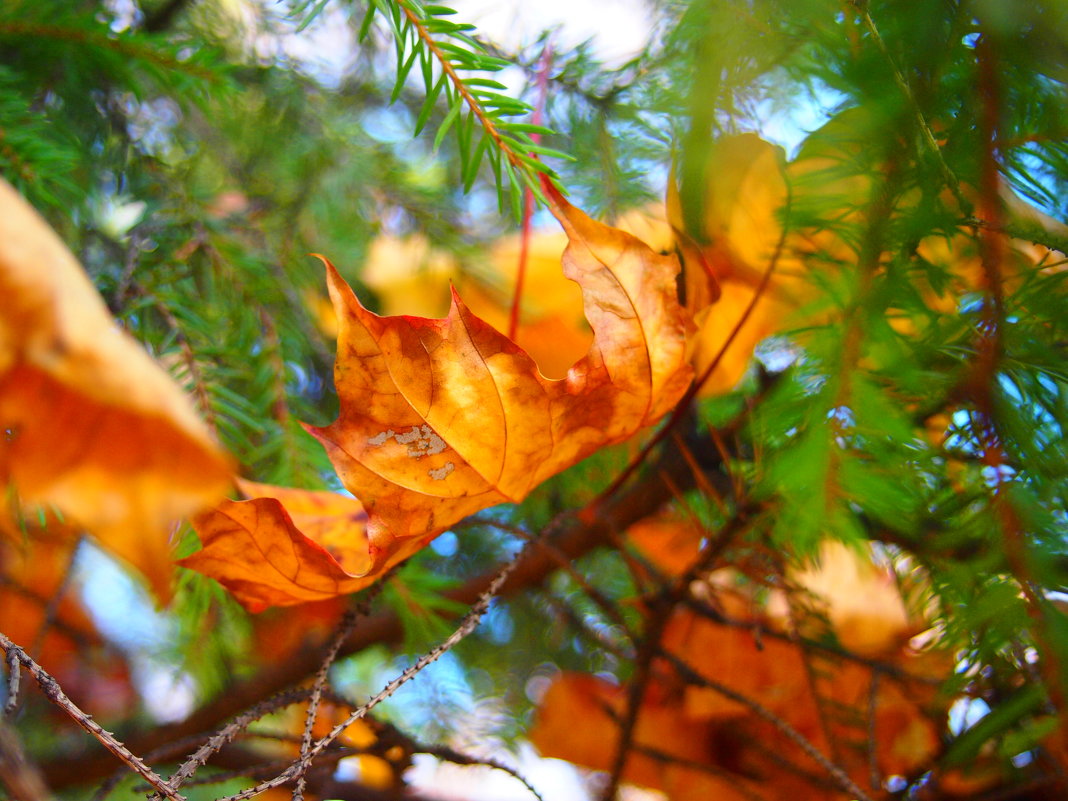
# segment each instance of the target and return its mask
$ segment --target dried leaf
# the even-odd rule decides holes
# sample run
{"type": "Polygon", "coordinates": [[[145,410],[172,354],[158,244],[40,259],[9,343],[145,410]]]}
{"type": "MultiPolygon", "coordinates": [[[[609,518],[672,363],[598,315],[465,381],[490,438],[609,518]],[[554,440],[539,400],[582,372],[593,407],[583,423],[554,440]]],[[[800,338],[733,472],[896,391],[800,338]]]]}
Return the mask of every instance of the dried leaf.
{"type": "Polygon", "coordinates": [[[595,339],[590,350],[560,380],[546,379],[530,355],[474,314],[454,295],[449,317],[437,320],[408,316],[380,317],[366,310],[328,261],[328,282],[340,325],[335,380],[342,410],[332,426],[308,429],[324,443],[344,483],[364,504],[339,495],[243,484],[246,494],[263,496],[247,501],[228,501],[193,521],[205,548],[180,563],[219,580],[249,610],[321,600],[363,588],[463,517],[497,503],[522,500],[537,484],[606,445],[622,441],[672,408],[691,381],[685,354],[688,317],[675,300],[676,259],[655,254],[633,236],[595,222],[557,196],[554,209],[570,240],[564,256],[565,273],[580,285],[595,339]]]}
{"type": "MultiPolygon", "coordinates": [[[[909,775],[929,764],[939,750],[947,700],[937,697],[935,682],[953,673],[954,661],[952,653],[883,650],[884,662],[898,671],[880,671],[877,683],[870,663],[803,646],[796,638],[784,636],[766,614],[752,614],[752,603],[719,586],[725,577],[717,577],[715,605],[730,622],[721,622],[687,611],[675,612],[661,639],[663,648],[703,676],[758,704],[833,760],[862,788],[870,785],[872,764],[881,776],[909,775]],[[855,713],[874,708],[873,722],[855,713]]],[[[740,701],[714,688],[691,683],[666,660],[655,660],[623,776],[625,780],[663,791],[670,799],[755,797],[786,801],[798,798],[840,799],[848,797],[822,781],[827,775],[797,746],[796,739],[740,701]],[[665,758],[652,760],[643,749],[656,748],[665,758]]],[[[591,676],[564,674],[550,688],[540,703],[536,724],[530,736],[543,755],[563,758],[594,769],[608,770],[615,753],[627,690],[591,676]]],[[[870,587],[854,580],[851,588],[864,596],[870,587]]],[[[891,606],[882,601],[872,615],[891,606]]]]}
{"type": "MultiPolygon", "coordinates": [[[[251,612],[258,612],[270,606],[284,606],[327,599],[357,591],[374,581],[366,577],[372,567],[366,531],[367,516],[359,501],[339,493],[300,490],[242,481],[239,486],[246,495],[257,497],[246,501],[226,501],[193,519],[194,526],[204,547],[178,563],[214,578],[227,589],[251,612]]],[[[389,566],[409,554],[400,548],[389,566]]]]}
{"type": "MultiPolygon", "coordinates": [[[[508,331],[520,252],[520,238],[517,234],[497,241],[483,258],[459,266],[452,257],[432,247],[425,237],[414,235],[402,240],[384,235],[373,241],[360,279],[376,293],[383,315],[437,316],[448,313],[450,283],[456,286],[468,309],[498,331],[508,331]]],[[[568,241],[561,231],[534,230],[529,242],[519,322],[514,341],[532,357],[545,377],[560,378],[588,351],[592,335],[584,316],[580,289],[560,272],[560,255],[568,241]]],[[[321,327],[336,338],[336,315],[331,307],[328,314],[318,310],[318,302],[313,308],[317,317],[327,323],[321,327]]]]}
{"type": "MultiPolygon", "coordinates": [[[[563,673],[549,686],[538,708],[535,725],[527,735],[543,757],[565,759],[595,770],[609,770],[614,759],[619,737],[619,722],[626,707],[626,689],[600,678],[578,673],[563,673]]],[[[677,758],[700,762],[706,762],[712,729],[708,723],[690,719],[654,684],[646,695],[633,737],[634,746],[622,773],[623,781],[668,792],[683,781],[676,765],[642,752],[643,747],[677,758]]],[[[732,800],[734,795],[714,796],[732,800]]]]}
{"type": "Polygon", "coordinates": [[[68,518],[93,532],[105,549],[131,563],[149,579],[159,599],[169,598],[171,571],[168,534],[172,521],[216,501],[230,484],[230,467],[177,385],[114,321],[77,261],[40,216],[6,183],[0,181],[0,430],[0,480],[14,485],[24,504],[58,507],[68,518]]]}
{"type": "Polygon", "coordinates": [[[589,351],[560,381],[545,378],[530,355],[469,311],[455,293],[449,315],[440,321],[411,317],[380,317],[367,311],[328,262],[328,281],[341,324],[335,377],[341,408],[339,418],[330,426],[309,429],[324,444],[344,484],[362,500],[368,512],[371,570],[379,574],[412,539],[424,542],[473,512],[496,504],[521,500],[539,483],[604,446],[624,440],[668,411],[683,394],[692,374],[684,359],[688,318],[675,299],[676,260],[656,254],[628,234],[595,222],[557,196],[553,210],[571,240],[563,259],[565,273],[579,284],[595,339],[589,351]]]}
{"type": "Polygon", "coordinates": [[[818,563],[793,575],[793,580],[826,603],[828,618],[840,643],[850,651],[868,657],[876,657],[896,653],[904,643],[928,626],[921,619],[909,614],[892,570],[879,567],[856,551],[839,542],[826,541],[822,544],[818,563]]]}
{"type": "MultiPolygon", "coordinates": [[[[567,237],[561,231],[535,230],[530,236],[515,343],[537,362],[541,374],[552,379],[565,377],[569,369],[587,353],[593,337],[585,318],[582,295],[577,285],[562,274],[559,257],[567,245],[567,237]]],[[[500,240],[492,248],[485,263],[475,264],[459,285],[462,297],[472,312],[499,331],[508,332],[522,240],[516,235],[500,240]]]]}

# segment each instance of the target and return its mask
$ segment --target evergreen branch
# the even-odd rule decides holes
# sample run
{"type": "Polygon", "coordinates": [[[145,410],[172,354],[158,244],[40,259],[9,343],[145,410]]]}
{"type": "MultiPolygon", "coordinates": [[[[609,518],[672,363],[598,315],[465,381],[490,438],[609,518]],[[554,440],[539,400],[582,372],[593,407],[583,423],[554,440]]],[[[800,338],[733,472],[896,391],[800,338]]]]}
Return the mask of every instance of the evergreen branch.
{"type": "Polygon", "coordinates": [[[16,72],[0,65],[0,118],[3,122],[0,132],[0,172],[23,193],[37,204],[58,206],[78,195],[70,175],[78,161],[78,155],[71,142],[57,135],[56,128],[40,110],[36,109],[20,88],[16,72]]]}
{"type": "Polygon", "coordinates": [[[877,48],[889,67],[895,83],[901,92],[914,116],[924,146],[938,168],[945,186],[949,189],[961,210],[970,215],[974,205],[965,196],[961,188],[959,180],[947,163],[931,128],[911,86],[887,47],[865,5],[857,0],[850,1],[877,48]]]}
{"type": "Polygon", "coordinates": [[[32,37],[78,43],[109,51],[125,57],[136,59],[164,69],[182,73],[213,83],[217,82],[220,76],[213,70],[169,54],[145,42],[135,41],[130,37],[109,35],[105,30],[81,29],[50,24],[12,20],[0,21],[0,37],[32,37]]]}
{"type": "Polygon", "coordinates": [[[439,147],[451,127],[458,140],[465,192],[473,185],[483,156],[488,150],[502,208],[504,204],[504,173],[508,178],[512,205],[517,217],[521,214],[523,187],[544,202],[539,176],[544,175],[558,185],[558,175],[541,160],[540,155],[571,160],[571,155],[540,146],[529,134],[553,133],[541,126],[504,119],[529,114],[533,109],[526,103],[499,93],[505,85],[484,77],[461,75],[460,71],[497,72],[512,63],[489,53],[470,33],[475,26],[452,22],[443,18],[455,13],[452,9],[438,5],[423,5],[417,0],[371,0],[360,36],[366,36],[376,9],[381,9],[393,33],[397,57],[397,74],[391,100],[396,100],[417,61],[424,81],[426,99],[415,124],[416,135],[423,129],[440,94],[444,93],[449,107],[435,134],[434,149],[439,147]],[[476,123],[483,134],[476,141],[471,132],[476,123]]]}

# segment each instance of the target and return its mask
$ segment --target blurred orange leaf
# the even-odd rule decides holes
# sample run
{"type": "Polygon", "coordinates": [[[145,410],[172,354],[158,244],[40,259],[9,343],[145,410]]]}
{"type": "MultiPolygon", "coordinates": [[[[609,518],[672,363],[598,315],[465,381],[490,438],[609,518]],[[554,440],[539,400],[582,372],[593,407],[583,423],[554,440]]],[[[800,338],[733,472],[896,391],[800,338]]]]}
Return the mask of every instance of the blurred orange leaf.
{"type": "Polygon", "coordinates": [[[23,504],[53,506],[95,535],[105,549],[131,563],[148,578],[159,599],[170,597],[169,528],[179,518],[216,501],[230,484],[230,467],[178,386],[114,321],[77,261],[42,218],[8,184],[0,181],[0,430],[0,481],[14,486],[23,504]]]}
{"type": "MultiPolygon", "coordinates": [[[[909,651],[904,642],[918,623],[903,612],[904,604],[886,569],[876,567],[855,552],[826,548],[819,569],[808,569],[793,580],[814,593],[826,594],[827,614],[844,647],[859,644],[869,649],[857,658],[807,646],[794,635],[784,633],[796,621],[773,602],[761,613],[752,598],[732,589],[730,576],[714,574],[707,585],[722,620],[682,610],[672,615],[663,633],[662,648],[709,681],[709,687],[694,682],[667,659],[654,659],[622,779],[663,791],[670,799],[758,797],[786,801],[798,798],[835,799],[848,797],[827,781],[826,771],[797,746],[796,740],[737,697],[744,697],[775,717],[844,769],[858,786],[870,787],[873,766],[879,776],[910,775],[937,755],[948,702],[937,695],[936,684],[954,670],[952,653],[909,651]],[[855,638],[860,619],[874,630],[874,636],[855,638]],[[871,721],[854,713],[864,708],[875,713],[871,721]],[[875,668],[869,660],[876,651],[884,666],[875,668]],[[860,609],[870,599],[871,609],[860,609]]],[[[609,770],[615,757],[628,690],[591,676],[564,674],[546,691],[530,736],[543,755],[566,759],[597,770],[609,770]]],[[[693,545],[683,535],[683,521],[664,519],[631,529],[627,536],[653,558],[674,545],[689,553],[693,545]]]]}
{"type": "Polygon", "coordinates": [[[107,648],[80,600],[76,583],[71,580],[72,563],[80,539],[79,532],[48,515],[42,525],[26,523],[17,539],[0,536],[0,631],[29,651],[40,664],[60,681],[69,695],[94,715],[107,717],[120,713],[135,695],[125,661],[117,650],[107,648]]]}
{"type": "Polygon", "coordinates": [[[881,568],[855,550],[839,542],[825,541],[822,545],[818,564],[794,573],[792,579],[824,602],[827,616],[840,643],[850,651],[864,656],[875,657],[896,652],[904,643],[927,627],[921,618],[909,612],[895,577],[890,570],[881,568]]]}

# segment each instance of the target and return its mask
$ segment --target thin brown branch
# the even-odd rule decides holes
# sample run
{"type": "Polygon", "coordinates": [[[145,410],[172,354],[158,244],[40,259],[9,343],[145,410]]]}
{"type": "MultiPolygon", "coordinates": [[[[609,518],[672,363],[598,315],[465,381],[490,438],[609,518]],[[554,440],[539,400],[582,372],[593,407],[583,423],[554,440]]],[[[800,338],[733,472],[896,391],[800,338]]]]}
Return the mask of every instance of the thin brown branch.
{"type": "Polygon", "coordinates": [[[515,769],[495,759],[486,757],[475,757],[464,754],[446,746],[421,744],[412,742],[413,750],[419,753],[424,753],[454,764],[465,766],[483,766],[506,773],[518,781],[539,801],[545,801],[543,797],[524,776],[515,769]]]}
{"type": "MultiPolygon", "coordinates": [[[[693,485],[693,473],[678,452],[668,447],[661,455],[654,469],[645,472],[629,491],[603,504],[589,520],[569,519],[563,523],[557,535],[551,538],[555,548],[572,560],[596,548],[610,543],[617,532],[654,513],[674,496],[664,478],[670,478],[677,486],[687,488],[693,485]]],[[[325,642],[320,648],[310,647],[299,651],[283,663],[265,666],[247,680],[234,683],[183,721],[134,733],[126,741],[139,752],[149,752],[182,738],[212,730],[275,694],[293,686],[315,672],[321,663],[325,642]]],[[[78,759],[59,756],[42,766],[54,788],[69,787],[103,779],[111,773],[111,761],[99,755],[87,755],[78,759]]],[[[514,595],[539,585],[559,568],[557,561],[541,549],[525,549],[499,591],[502,597],[514,595]]],[[[341,649],[341,655],[356,653],[372,645],[398,642],[403,634],[402,622],[394,613],[382,613],[363,619],[341,649]]],[[[447,595],[449,600],[468,605],[474,603],[495,578],[495,571],[474,577],[447,595]]],[[[695,452],[702,453],[705,449],[696,447],[695,452]]]]}
{"type": "Polygon", "coordinates": [[[881,787],[883,782],[877,758],[876,721],[878,698],[878,694],[880,675],[879,671],[873,671],[869,688],[867,714],[867,746],[869,774],[869,780],[873,788],[881,787]]]}
{"type": "Polygon", "coordinates": [[[6,716],[11,715],[18,706],[21,671],[20,665],[17,654],[12,650],[6,653],[6,663],[8,675],[7,693],[7,697],[3,713],[6,716]]]}
{"type": "Polygon", "coordinates": [[[726,523],[714,538],[707,542],[689,569],[682,576],[678,577],[667,591],[649,603],[650,613],[642,639],[637,645],[634,672],[628,687],[627,705],[620,723],[620,733],[608,781],[601,794],[602,801],[615,800],[630,751],[642,705],[652,674],[653,661],[662,650],[661,639],[668,623],[678,604],[686,598],[695,579],[710,568],[722,553],[747,524],[747,509],[739,509],[733,518],[726,523]]]}
{"type": "Polygon", "coordinates": [[[994,402],[995,385],[1003,347],[1003,329],[1005,318],[1005,292],[1002,272],[1007,255],[1007,239],[998,231],[1004,227],[1004,209],[1000,197],[1000,171],[996,147],[1002,110],[1002,100],[995,41],[986,31],[977,44],[979,95],[981,101],[980,126],[984,145],[980,166],[980,201],[976,216],[990,224],[979,231],[979,251],[987,298],[984,304],[971,380],[971,392],[977,410],[980,451],[992,474],[991,504],[999,522],[1003,536],[1005,557],[1027,603],[1028,613],[1034,623],[1034,643],[1040,655],[1040,666],[1047,691],[1058,713],[1063,737],[1068,735],[1068,707],[1066,703],[1063,667],[1046,619],[1049,605],[1034,578],[1027,533],[1009,494],[1009,484],[1002,470],[1006,460],[994,402]]]}
{"type": "Polygon", "coordinates": [[[633,746],[634,736],[647,690],[652,676],[652,667],[654,659],[661,649],[661,640],[673,608],[672,603],[663,603],[657,607],[647,625],[635,655],[633,676],[629,682],[625,710],[619,727],[620,731],[607,783],[601,793],[601,801],[615,801],[626,764],[633,746]]]}
{"type": "Polygon", "coordinates": [[[451,635],[438,645],[415,661],[412,665],[386,684],[382,690],[363,704],[314,744],[302,757],[276,776],[253,787],[228,797],[222,801],[243,801],[267,790],[285,785],[300,775],[306,768],[307,764],[325,750],[351,725],[364,717],[377,705],[390,697],[401,687],[416,677],[421,671],[441,657],[476,629],[491,603],[519,562],[518,556],[506,564],[494,578],[451,635]]]}
{"type": "Polygon", "coordinates": [[[508,524],[502,521],[487,521],[475,520],[478,524],[489,525],[512,534],[545,551],[557,564],[559,568],[565,572],[611,621],[622,628],[627,637],[633,641],[635,636],[620,612],[612,602],[584,576],[575,567],[567,554],[540,536],[532,536],[522,529],[508,524]]]}
{"type": "Polygon", "coordinates": [[[798,646],[804,649],[822,652],[832,657],[859,664],[899,681],[937,687],[943,683],[941,679],[911,674],[893,663],[863,656],[850,651],[838,645],[803,637],[793,633],[785,633],[758,621],[748,620],[740,620],[728,617],[701,600],[691,596],[684,600],[686,607],[698,615],[720,625],[752,631],[756,636],[779,640],[798,646]]]}
{"type": "Polygon", "coordinates": [[[294,801],[303,801],[306,783],[305,772],[310,762],[309,756],[312,744],[313,730],[329,671],[336,660],[341,647],[351,632],[358,617],[353,610],[347,610],[338,626],[335,638],[315,677],[307,709],[304,728],[301,739],[300,757],[304,769],[298,774],[292,797],[294,801]]]}
{"type": "Polygon", "coordinates": [[[667,764],[673,764],[704,773],[729,781],[733,789],[752,801],[766,801],[766,797],[753,786],[755,783],[739,775],[707,763],[689,760],[642,743],[637,743],[632,747],[635,752],[667,764]]]}
{"type": "MultiPolygon", "coordinates": [[[[254,705],[203,742],[169,779],[167,784],[176,789],[190,780],[198,769],[207,763],[209,759],[225,745],[243,732],[253,723],[262,717],[310,697],[312,688],[302,688],[275,695],[254,705]]],[[[165,746],[152,753],[162,758],[174,754],[172,746],[165,746]]],[[[204,739],[197,736],[196,741],[204,739]]],[[[103,797],[98,793],[97,798],[103,797]]]]}
{"type": "Polygon", "coordinates": [[[172,801],[184,801],[184,797],[177,793],[157,774],[113,735],[98,724],[67,697],[57,681],[5,635],[0,632],[0,646],[8,656],[13,652],[18,661],[33,677],[46,697],[67,714],[74,722],[91,735],[112,754],[141,776],[161,794],[172,801]]]}

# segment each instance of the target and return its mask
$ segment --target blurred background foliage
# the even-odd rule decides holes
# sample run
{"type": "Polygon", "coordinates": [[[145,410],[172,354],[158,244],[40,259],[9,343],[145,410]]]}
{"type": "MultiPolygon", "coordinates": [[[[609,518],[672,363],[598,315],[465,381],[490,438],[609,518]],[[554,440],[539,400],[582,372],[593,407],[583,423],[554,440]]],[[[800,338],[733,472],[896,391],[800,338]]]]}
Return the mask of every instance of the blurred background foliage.
{"type": "MultiPolygon", "coordinates": [[[[1068,8],[1058,0],[876,0],[872,2],[649,0],[647,45],[627,60],[603,64],[594,41],[564,49],[550,30],[521,45],[483,41],[516,98],[544,109],[544,144],[574,159],[546,159],[576,203],[595,217],[628,225],[657,248],[674,248],[661,204],[676,177],[677,229],[716,265],[725,299],[743,308],[767,264],[746,260],[746,243],[781,240],[783,306],[749,330],[760,359],[739,343],[739,372],[716,379],[684,424],[730,490],[721,499],[700,483],[677,498],[712,537],[745,509],[745,531],[721,556],[756,582],[768,563],[813,556],[822,537],[875,544],[903,576],[923,571],[930,622],[957,660],[947,693],[972,709],[1008,710],[971,741],[946,728],[943,752],[964,761],[997,746],[1000,791],[1064,769],[1068,743],[1050,740],[1048,720],[1062,717],[1068,635],[1060,605],[1068,588],[1065,424],[1068,420],[1063,256],[1068,210],[1068,8]],[[791,201],[760,230],[715,230],[717,181],[752,152],[726,160],[715,144],[750,131],[778,145],[791,201]],[[996,293],[984,261],[984,224],[1020,242],[996,293]],[[537,90],[545,50],[551,51],[545,97],[537,90]],[[1000,178],[994,202],[984,172],[992,162],[1000,178]],[[1013,706],[1021,689],[1034,683],[1046,691],[1013,706]],[[730,440],[716,444],[707,431],[729,424],[730,440]]],[[[316,252],[329,256],[369,308],[389,313],[444,314],[451,280],[492,323],[506,326],[519,224],[487,160],[473,177],[456,130],[434,141],[452,106],[447,97],[431,107],[425,131],[412,136],[427,98],[418,70],[401,85],[384,2],[363,37],[366,3],[239,0],[8,0],[0,6],[0,170],[50,221],[83,263],[114,314],[186,387],[246,478],[291,486],[341,489],[320,447],[300,427],[334,419],[332,322],[316,252]]],[[[411,699],[384,713],[424,742],[491,735],[512,743],[527,727],[541,681],[563,669],[630,678],[634,665],[609,647],[643,620],[631,554],[602,548],[535,590],[499,606],[411,699]]],[[[269,611],[252,620],[211,581],[182,569],[175,604],[159,613],[116,567],[83,544],[72,576],[96,623],[83,625],[104,660],[84,694],[102,699],[100,716],[141,728],[184,713],[330,628],[338,609],[269,611]]],[[[434,610],[457,611],[441,594],[497,564],[563,511],[581,509],[618,476],[637,449],[630,444],[602,453],[549,482],[518,508],[492,511],[444,535],[389,582],[379,602],[401,614],[407,636],[399,650],[377,647],[349,657],[335,669],[341,690],[369,693],[449,630],[434,610]]],[[[583,349],[586,334],[572,307],[530,284],[527,347],[583,349]],[[563,326],[556,335],[533,329],[539,314],[563,326]]],[[[42,716],[26,739],[45,756],[79,749],[42,716]]],[[[532,279],[553,267],[560,240],[536,233],[532,279]]],[[[68,675],[90,670],[81,639],[66,654],[68,675]]],[[[926,781],[921,771],[895,793],[919,792],[926,781]]],[[[196,549],[195,535],[185,531],[180,555],[196,549]]],[[[40,584],[44,599],[64,583],[40,584]]]]}

